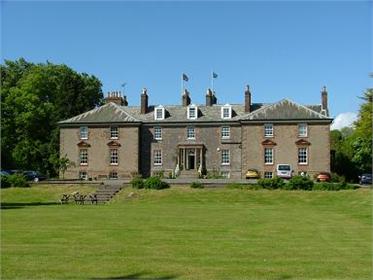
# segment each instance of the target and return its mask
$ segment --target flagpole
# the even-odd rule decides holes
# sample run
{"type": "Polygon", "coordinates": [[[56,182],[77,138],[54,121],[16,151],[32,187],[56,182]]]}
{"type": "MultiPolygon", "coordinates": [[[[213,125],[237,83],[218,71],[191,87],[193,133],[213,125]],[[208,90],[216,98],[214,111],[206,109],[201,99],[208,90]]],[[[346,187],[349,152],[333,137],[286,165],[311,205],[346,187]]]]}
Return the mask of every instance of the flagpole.
{"type": "Polygon", "coordinates": [[[183,93],[184,89],[184,83],[183,74],[182,72],[181,79],[181,93],[183,93]]]}
{"type": "Polygon", "coordinates": [[[213,94],[214,92],[214,84],[213,71],[211,71],[211,77],[210,75],[211,83],[211,88],[213,94]]]}

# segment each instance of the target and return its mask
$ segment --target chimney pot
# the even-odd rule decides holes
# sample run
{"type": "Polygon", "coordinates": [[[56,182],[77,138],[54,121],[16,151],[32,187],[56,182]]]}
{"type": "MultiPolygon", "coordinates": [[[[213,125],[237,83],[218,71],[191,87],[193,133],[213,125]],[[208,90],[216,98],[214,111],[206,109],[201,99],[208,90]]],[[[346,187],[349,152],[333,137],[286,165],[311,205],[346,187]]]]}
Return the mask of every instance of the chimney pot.
{"type": "Polygon", "coordinates": [[[245,94],[245,112],[250,113],[251,111],[251,94],[250,90],[249,85],[246,85],[245,94]]]}
{"type": "Polygon", "coordinates": [[[214,102],[213,101],[213,94],[211,89],[210,88],[207,90],[206,97],[206,106],[212,106],[214,102]]]}
{"type": "Polygon", "coordinates": [[[141,114],[146,114],[148,111],[148,100],[147,89],[145,88],[143,88],[141,96],[141,104],[140,108],[141,114]]]}
{"type": "Polygon", "coordinates": [[[325,85],[322,89],[321,93],[321,97],[322,113],[323,111],[326,116],[330,115],[329,114],[328,109],[328,93],[325,85]]]}
{"type": "Polygon", "coordinates": [[[184,89],[184,91],[182,97],[182,106],[187,107],[185,106],[189,106],[191,102],[191,97],[190,99],[189,93],[187,89],[184,89]]]}

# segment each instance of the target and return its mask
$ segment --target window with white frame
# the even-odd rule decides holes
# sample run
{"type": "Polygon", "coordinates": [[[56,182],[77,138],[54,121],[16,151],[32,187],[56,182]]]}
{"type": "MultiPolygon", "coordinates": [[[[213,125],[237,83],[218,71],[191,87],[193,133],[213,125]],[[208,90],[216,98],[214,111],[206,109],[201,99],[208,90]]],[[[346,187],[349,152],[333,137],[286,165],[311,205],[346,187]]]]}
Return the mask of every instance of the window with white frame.
{"type": "Polygon", "coordinates": [[[264,178],[273,178],[273,172],[271,172],[265,171],[264,174],[264,178]]]}
{"type": "Polygon", "coordinates": [[[187,127],[187,139],[195,139],[195,128],[193,127],[187,127]]]}
{"type": "Polygon", "coordinates": [[[308,160],[308,149],[305,147],[301,147],[303,148],[298,148],[298,163],[301,164],[307,164],[308,160]]]}
{"type": "Polygon", "coordinates": [[[230,127],[228,126],[225,126],[221,127],[221,137],[224,139],[229,139],[230,137],[230,127]]]}
{"type": "Polygon", "coordinates": [[[110,138],[113,139],[118,139],[119,135],[119,128],[115,126],[111,126],[113,127],[110,127],[110,138]]]}
{"type": "Polygon", "coordinates": [[[116,149],[110,149],[110,164],[113,165],[118,165],[118,150],[116,149]]]}
{"type": "Polygon", "coordinates": [[[109,179],[118,179],[118,173],[115,171],[111,171],[109,174],[109,179]]]}
{"type": "Polygon", "coordinates": [[[267,164],[273,164],[273,148],[264,148],[264,163],[267,164]]]}
{"type": "Polygon", "coordinates": [[[190,105],[188,108],[187,114],[187,118],[190,119],[197,119],[198,115],[198,110],[197,106],[193,105],[190,105]]]}
{"type": "Polygon", "coordinates": [[[84,126],[80,127],[80,139],[88,139],[88,128],[87,126],[84,126]]]}
{"type": "Polygon", "coordinates": [[[162,151],[160,150],[154,150],[153,153],[153,159],[154,165],[162,165],[162,151]]]}
{"type": "Polygon", "coordinates": [[[298,124],[298,136],[301,137],[307,137],[308,132],[307,125],[306,123],[302,123],[298,124]]]}
{"type": "Polygon", "coordinates": [[[154,139],[158,140],[162,140],[162,128],[160,127],[154,127],[154,139]]]}
{"type": "Polygon", "coordinates": [[[230,150],[226,149],[222,149],[224,150],[221,150],[221,164],[224,165],[229,165],[230,163],[230,150]]]}
{"type": "Polygon", "coordinates": [[[79,179],[82,180],[88,180],[88,176],[86,171],[79,171],[79,179]]]}
{"type": "Polygon", "coordinates": [[[231,106],[227,104],[222,107],[221,108],[221,118],[224,119],[230,119],[232,116],[232,108],[231,106]]]}
{"type": "Polygon", "coordinates": [[[86,149],[80,149],[79,154],[80,161],[80,165],[87,165],[88,163],[88,150],[86,149]]]}
{"type": "Polygon", "coordinates": [[[264,136],[267,137],[273,137],[273,124],[264,124],[264,136]]]}
{"type": "Polygon", "coordinates": [[[157,107],[156,107],[154,111],[154,116],[155,120],[163,120],[165,117],[165,108],[161,105],[157,107]]]}

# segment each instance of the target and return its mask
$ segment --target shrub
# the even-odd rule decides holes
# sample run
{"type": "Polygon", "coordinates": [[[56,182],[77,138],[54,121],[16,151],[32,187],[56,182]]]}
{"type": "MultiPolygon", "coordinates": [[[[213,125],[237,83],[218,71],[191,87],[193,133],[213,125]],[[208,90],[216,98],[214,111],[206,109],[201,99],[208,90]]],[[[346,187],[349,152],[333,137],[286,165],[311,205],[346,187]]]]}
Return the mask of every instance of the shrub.
{"type": "Polygon", "coordinates": [[[27,181],[26,177],[20,174],[14,174],[7,176],[7,179],[6,179],[9,183],[11,187],[16,187],[23,188],[30,187],[29,183],[27,181]]]}
{"type": "Polygon", "coordinates": [[[338,183],[329,183],[325,182],[321,183],[315,183],[312,189],[315,190],[319,190],[332,191],[347,190],[356,189],[359,187],[354,185],[348,184],[346,182],[338,183]]]}
{"type": "Polygon", "coordinates": [[[169,184],[163,181],[158,177],[157,176],[153,176],[146,179],[144,183],[144,187],[148,189],[163,189],[171,187],[169,185],[169,184]]]}
{"type": "Polygon", "coordinates": [[[289,181],[289,183],[284,186],[284,189],[293,190],[312,190],[314,183],[308,176],[293,176],[289,181]]]}
{"type": "Polygon", "coordinates": [[[137,189],[141,189],[144,188],[144,180],[140,177],[135,177],[131,180],[130,184],[131,184],[133,188],[137,189]]]}
{"type": "Polygon", "coordinates": [[[11,186],[9,181],[8,178],[9,175],[2,175],[1,178],[1,188],[9,188],[11,186]]]}
{"type": "Polygon", "coordinates": [[[203,184],[199,182],[191,182],[193,183],[189,186],[192,188],[204,188],[203,184]]]}
{"type": "Polygon", "coordinates": [[[345,182],[345,177],[337,174],[338,173],[331,173],[331,182],[341,183],[345,182]]]}
{"type": "Polygon", "coordinates": [[[258,180],[258,185],[266,189],[274,189],[281,188],[283,187],[285,183],[283,179],[279,177],[275,177],[273,178],[263,178],[258,180]]]}

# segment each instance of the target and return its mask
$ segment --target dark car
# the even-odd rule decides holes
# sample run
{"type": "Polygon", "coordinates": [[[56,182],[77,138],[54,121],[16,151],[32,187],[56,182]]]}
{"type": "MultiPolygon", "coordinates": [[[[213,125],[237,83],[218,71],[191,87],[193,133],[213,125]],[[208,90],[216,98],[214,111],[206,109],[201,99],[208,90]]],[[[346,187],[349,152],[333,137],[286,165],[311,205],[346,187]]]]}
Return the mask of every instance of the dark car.
{"type": "Polygon", "coordinates": [[[23,174],[26,178],[28,181],[32,181],[37,182],[42,180],[46,180],[47,178],[46,176],[37,171],[24,171],[23,174]]]}
{"type": "Polygon", "coordinates": [[[359,176],[359,183],[362,184],[372,184],[372,174],[361,174],[363,175],[359,176]]]}

